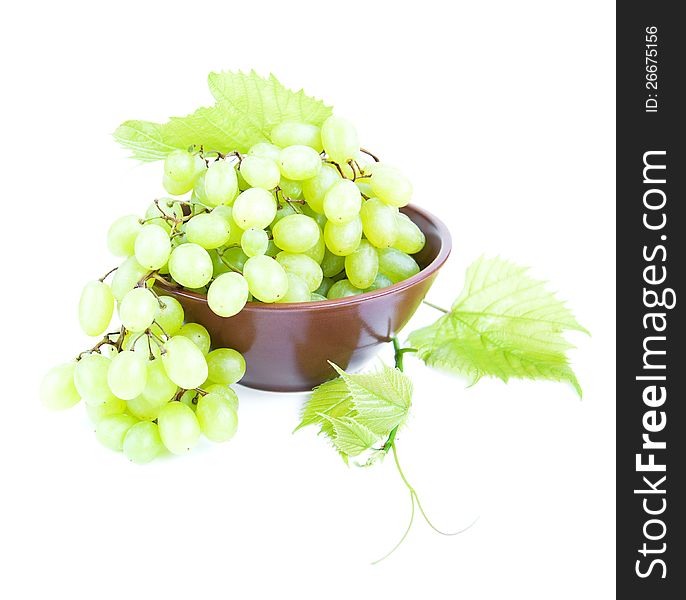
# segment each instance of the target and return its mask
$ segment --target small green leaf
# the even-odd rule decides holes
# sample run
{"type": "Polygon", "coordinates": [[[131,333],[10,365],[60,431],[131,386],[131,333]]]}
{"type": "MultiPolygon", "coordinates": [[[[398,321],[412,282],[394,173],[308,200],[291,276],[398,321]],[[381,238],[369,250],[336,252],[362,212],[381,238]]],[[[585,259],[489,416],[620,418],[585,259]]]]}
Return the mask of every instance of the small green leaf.
{"type": "Polygon", "coordinates": [[[333,428],[334,434],[331,439],[335,447],[344,455],[351,457],[357,456],[363,452],[370,449],[379,439],[379,436],[353,418],[347,417],[339,418],[331,417],[321,414],[322,418],[329,422],[333,428]]]}
{"type": "MultiPolygon", "coordinates": [[[[392,430],[405,422],[411,404],[412,384],[405,374],[397,369],[383,365],[379,372],[364,374],[348,374],[336,365],[331,364],[341,376],[316,387],[303,409],[301,421],[296,430],[309,425],[320,425],[320,434],[325,435],[347,463],[349,458],[371,449],[374,443],[388,438],[392,430]]],[[[368,466],[381,459],[384,452],[377,451],[361,466],[368,466]]]]}
{"type": "Polygon", "coordinates": [[[412,395],[412,383],[406,375],[397,369],[383,365],[380,371],[368,374],[349,374],[342,370],[335,364],[331,363],[334,368],[345,382],[349,391],[353,405],[357,412],[355,419],[373,431],[382,435],[386,435],[394,428],[400,425],[405,421],[410,407],[412,395]]]}
{"type": "Polygon", "coordinates": [[[354,413],[350,393],[344,379],[338,378],[326,382],[318,386],[314,389],[310,398],[303,408],[300,424],[296,427],[296,431],[308,425],[320,423],[326,420],[321,416],[337,417],[350,416],[354,413]]]}
{"type": "Polygon", "coordinates": [[[569,309],[550,292],[545,289],[545,282],[532,279],[526,273],[527,269],[498,258],[485,260],[482,256],[468,269],[463,290],[448,313],[431,325],[410,333],[409,342],[418,352],[419,357],[428,365],[464,375],[474,384],[483,376],[497,377],[506,382],[510,378],[543,379],[570,382],[581,396],[581,389],[567,358],[566,351],[572,347],[561,334],[567,330],[586,331],[576,320],[569,309]]]}
{"type": "Polygon", "coordinates": [[[132,151],[133,157],[143,161],[162,160],[170,151],[201,145],[207,150],[226,152],[235,150],[246,152],[255,143],[269,141],[271,129],[281,121],[298,121],[320,125],[333,112],[323,102],[305,95],[303,91],[294,92],[286,88],[272,75],[268,78],[259,77],[254,71],[249,73],[211,73],[208,78],[209,87],[217,102],[214,106],[200,108],[193,113],[184,117],[173,117],[165,124],[143,121],[127,121],[117,128],[113,136],[120,144],[132,151]]]}

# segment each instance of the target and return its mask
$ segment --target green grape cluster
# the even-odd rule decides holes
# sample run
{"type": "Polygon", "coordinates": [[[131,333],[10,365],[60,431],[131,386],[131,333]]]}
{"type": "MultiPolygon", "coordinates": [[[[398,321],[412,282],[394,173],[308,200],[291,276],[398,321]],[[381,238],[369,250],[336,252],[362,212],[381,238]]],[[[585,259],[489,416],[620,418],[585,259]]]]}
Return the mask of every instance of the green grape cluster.
{"type": "MultiPolygon", "coordinates": [[[[113,286],[101,280],[88,283],[84,288],[79,304],[79,321],[84,332],[92,336],[104,336],[93,348],[82,353],[73,361],[53,368],[43,379],[40,390],[41,401],[50,409],[67,409],[84,399],[88,416],[94,424],[97,439],[109,449],[120,451],[134,463],[145,464],[164,453],[185,454],[197,444],[202,433],[213,442],[229,441],[237,430],[238,396],[231,386],[239,381],[245,373],[245,360],[238,351],[226,348],[213,349],[208,331],[201,324],[186,322],[183,307],[175,298],[157,294],[151,286],[150,272],[146,271],[118,300],[113,286]],[[119,331],[106,333],[113,316],[115,300],[122,325],[119,331]]],[[[127,268],[122,276],[134,280],[127,268]]],[[[146,225],[139,228],[138,240],[146,225]]]]}
{"type": "Polygon", "coordinates": [[[271,142],[256,143],[246,154],[232,152],[225,154],[198,147],[171,152],[164,161],[163,186],[170,197],[155,201],[141,221],[134,216],[123,217],[113,224],[108,237],[111,251],[126,259],[121,267],[130,281],[145,270],[174,284],[207,295],[209,307],[219,316],[230,317],[240,312],[248,301],[268,303],[312,302],[355,295],[393,285],[416,274],[420,268],[412,256],[422,250],[426,241],[420,229],[399,209],[408,204],[412,195],[412,184],[399,170],[378,161],[374,155],[361,149],[355,127],[346,120],[332,115],[320,126],[285,121],[271,131],[271,142]]]}
{"type": "Polygon", "coordinates": [[[199,146],[171,152],[164,161],[162,184],[169,196],[152,201],[143,215],[126,215],[113,222],[106,237],[109,250],[122,260],[108,285],[104,278],[86,284],[79,303],[79,321],[85,334],[105,337],[73,362],[53,368],[42,382],[41,397],[49,408],[64,409],[83,399],[96,426],[97,438],[110,449],[121,450],[134,462],[145,463],[166,450],[177,455],[195,446],[201,433],[214,442],[231,439],[236,429],[237,396],[230,386],[240,380],[246,370],[242,355],[231,348],[211,349],[210,336],[202,325],[184,322],[184,310],[177,300],[156,290],[156,282],[205,294],[209,308],[222,318],[237,315],[248,301],[268,303],[297,303],[337,299],[391,286],[420,272],[412,255],[422,250],[426,241],[421,231],[399,208],[410,203],[412,184],[397,169],[379,162],[373,154],[361,148],[354,125],[333,115],[320,126],[285,121],[272,129],[270,142],[257,143],[246,154],[211,151],[199,146]],[[116,307],[121,324],[119,332],[106,333],[116,307]]]}

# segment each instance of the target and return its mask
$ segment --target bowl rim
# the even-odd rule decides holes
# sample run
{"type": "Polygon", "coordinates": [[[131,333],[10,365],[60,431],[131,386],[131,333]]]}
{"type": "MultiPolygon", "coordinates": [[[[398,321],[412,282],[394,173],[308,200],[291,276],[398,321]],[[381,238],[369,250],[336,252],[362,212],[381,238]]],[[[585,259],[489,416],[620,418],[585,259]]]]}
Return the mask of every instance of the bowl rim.
{"type": "MultiPolygon", "coordinates": [[[[452,250],[452,237],[446,225],[437,217],[429,211],[409,203],[405,208],[421,216],[433,225],[437,231],[440,242],[440,247],[437,255],[426,267],[411,277],[390,286],[351,296],[334,299],[294,303],[272,303],[248,302],[241,311],[300,311],[323,310],[335,307],[354,305],[365,301],[390,295],[411,287],[435,274],[447,260],[452,250]]],[[[180,288],[171,287],[157,281],[155,287],[183,297],[207,303],[207,294],[201,294],[180,288]]]]}

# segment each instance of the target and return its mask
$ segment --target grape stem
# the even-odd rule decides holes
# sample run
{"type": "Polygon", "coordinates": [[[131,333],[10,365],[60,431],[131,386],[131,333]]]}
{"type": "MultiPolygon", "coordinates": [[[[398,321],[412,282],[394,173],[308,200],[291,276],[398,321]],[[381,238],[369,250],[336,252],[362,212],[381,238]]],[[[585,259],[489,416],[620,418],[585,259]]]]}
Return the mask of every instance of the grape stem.
{"type": "Polygon", "coordinates": [[[323,162],[325,163],[334,165],[338,171],[341,176],[341,177],[346,178],[339,164],[334,161],[330,160],[324,160],[323,162]]]}
{"type": "Polygon", "coordinates": [[[110,344],[113,345],[113,341],[109,339],[109,333],[99,341],[91,348],[80,353],[75,359],[77,361],[81,360],[84,355],[88,355],[97,352],[104,345],[110,344]]]}
{"type": "Polygon", "coordinates": [[[146,280],[151,277],[158,281],[159,281],[169,287],[175,288],[182,287],[175,282],[170,281],[163,277],[157,272],[153,272],[145,277],[145,281],[146,280]]]}
{"type": "Polygon", "coordinates": [[[275,189],[275,196],[278,200],[279,191],[283,200],[283,201],[287,203],[296,213],[302,214],[301,210],[294,205],[297,204],[305,204],[306,201],[304,199],[298,200],[288,197],[284,194],[282,189],[278,185],[275,189]]]}
{"type": "MultiPolygon", "coordinates": [[[[160,329],[165,337],[169,340],[171,336],[168,334],[159,322],[160,321],[154,320],[153,323],[157,325],[160,329]]],[[[162,307],[164,306],[162,302],[160,300],[160,306],[162,307]]]]}
{"type": "Polygon", "coordinates": [[[115,267],[109,271],[99,279],[100,282],[104,282],[105,279],[110,275],[115,272],[118,268],[119,267],[115,267]]]}
{"type": "Polygon", "coordinates": [[[118,338],[115,344],[115,348],[116,348],[118,352],[121,351],[125,336],[127,332],[126,328],[122,325],[120,329],[118,338]]]}
{"type": "MultiPolygon", "coordinates": [[[[355,164],[357,164],[353,159],[349,159],[346,164],[351,168],[353,174],[352,179],[353,182],[356,181],[358,173],[355,167],[355,164]]],[[[358,168],[359,170],[359,166],[358,164],[358,168]]]]}
{"type": "MultiPolygon", "coordinates": [[[[476,520],[465,528],[456,532],[444,532],[438,529],[430,520],[422,507],[418,494],[405,475],[400,465],[395,441],[398,429],[398,425],[391,430],[386,442],[381,450],[386,453],[392,451],[395,465],[403,483],[409,491],[411,503],[411,514],[410,521],[407,528],[398,542],[390,551],[380,558],[371,563],[376,564],[384,560],[397,550],[407,537],[413,523],[415,512],[415,503],[423,518],[432,529],[441,535],[452,536],[463,532],[470,528],[476,521],[476,520]]],[[[394,350],[394,355],[395,367],[402,372],[404,370],[403,357],[405,353],[418,351],[413,348],[401,348],[398,340],[395,336],[391,339],[394,350]]]]}
{"type": "Polygon", "coordinates": [[[446,314],[450,312],[450,311],[446,309],[432,303],[425,300],[422,302],[426,305],[446,314]]]}
{"type": "Polygon", "coordinates": [[[376,162],[380,162],[380,160],[376,155],[369,151],[363,148],[360,148],[360,151],[369,156],[376,162]]]}

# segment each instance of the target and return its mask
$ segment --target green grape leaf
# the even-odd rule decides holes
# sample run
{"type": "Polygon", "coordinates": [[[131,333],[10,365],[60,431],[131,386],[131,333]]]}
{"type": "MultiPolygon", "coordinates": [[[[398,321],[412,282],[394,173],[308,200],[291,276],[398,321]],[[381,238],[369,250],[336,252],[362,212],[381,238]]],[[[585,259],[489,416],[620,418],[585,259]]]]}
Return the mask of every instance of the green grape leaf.
{"type": "Polygon", "coordinates": [[[319,100],[305,95],[303,90],[295,92],[286,88],[272,75],[268,78],[259,77],[254,71],[249,73],[211,73],[208,77],[208,85],[217,102],[214,106],[200,108],[186,117],[173,117],[165,124],[135,120],[123,122],[114,133],[115,140],[132,151],[133,157],[143,161],[162,160],[170,151],[203,145],[206,150],[246,152],[255,143],[269,141],[270,130],[278,123],[289,120],[321,125],[326,118],[331,115],[332,109],[319,100]]]}
{"type": "Polygon", "coordinates": [[[330,438],[334,446],[338,449],[341,454],[347,457],[355,457],[368,450],[378,441],[380,436],[353,418],[349,417],[338,418],[334,417],[329,417],[322,414],[322,418],[329,422],[333,429],[333,434],[330,438]]]}
{"type": "MultiPolygon", "coordinates": [[[[320,425],[320,434],[327,437],[346,463],[349,457],[357,456],[371,449],[376,442],[385,441],[394,429],[405,423],[411,403],[412,385],[408,377],[397,369],[383,365],[378,372],[363,374],[349,374],[330,362],[340,376],[315,388],[302,412],[301,421],[296,430],[309,425],[320,425]]],[[[377,449],[362,466],[368,466],[381,459],[385,452],[377,449]]]]}
{"type": "Polygon", "coordinates": [[[332,364],[348,388],[353,405],[358,414],[355,418],[359,423],[363,424],[371,430],[382,435],[386,435],[394,428],[404,423],[410,407],[412,395],[412,384],[409,378],[402,372],[395,368],[391,368],[384,364],[379,372],[368,374],[349,374],[332,364]]]}
{"type": "Polygon", "coordinates": [[[269,141],[272,128],[283,121],[296,121],[320,126],[332,113],[332,109],[319,100],[306,95],[303,89],[294,92],[286,88],[272,75],[267,78],[262,78],[253,71],[249,74],[231,72],[211,73],[208,78],[209,88],[219,105],[238,114],[244,115],[244,127],[252,132],[252,135],[259,136],[269,141]]]}
{"type": "Polygon", "coordinates": [[[296,431],[308,425],[321,423],[326,421],[324,417],[341,417],[354,415],[354,409],[351,400],[350,393],[344,379],[337,378],[326,382],[318,386],[314,389],[310,398],[303,408],[301,416],[301,421],[294,431],[296,431]]]}
{"type": "Polygon", "coordinates": [[[489,259],[482,257],[469,267],[462,292],[453,304],[450,311],[431,325],[410,333],[409,344],[417,349],[419,357],[429,366],[447,370],[467,377],[473,385],[483,376],[497,377],[506,382],[511,378],[540,379],[570,382],[581,397],[582,390],[565,353],[572,347],[562,335],[567,329],[588,333],[576,320],[569,309],[549,291],[545,289],[545,282],[536,280],[527,275],[528,269],[499,258],[489,259]]]}

